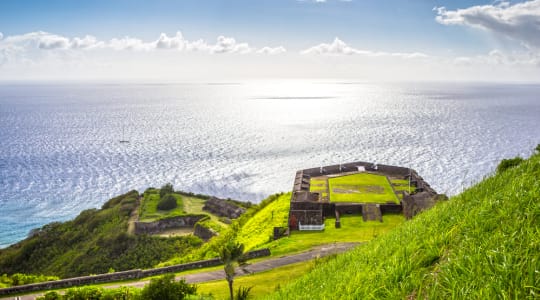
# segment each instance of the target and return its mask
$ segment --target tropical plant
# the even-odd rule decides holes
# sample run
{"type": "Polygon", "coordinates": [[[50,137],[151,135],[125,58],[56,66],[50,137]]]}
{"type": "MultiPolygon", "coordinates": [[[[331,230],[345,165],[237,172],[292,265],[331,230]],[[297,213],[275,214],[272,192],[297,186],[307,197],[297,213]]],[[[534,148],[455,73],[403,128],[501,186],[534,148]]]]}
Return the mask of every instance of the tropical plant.
{"type": "Polygon", "coordinates": [[[238,288],[236,293],[235,300],[245,300],[249,299],[250,292],[253,287],[253,286],[249,287],[240,287],[238,288]]]}
{"type": "Polygon", "coordinates": [[[231,300],[234,300],[233,289],[233,284],[235,273],[235,266],[238,264],[243,264],[245,260],[244,257],[244,245],[233,240],[228,240],[219,250],[219,256],[224,265],[224,270],[226,275],[226,279],[228,283],[229,291],[231,300]]]}

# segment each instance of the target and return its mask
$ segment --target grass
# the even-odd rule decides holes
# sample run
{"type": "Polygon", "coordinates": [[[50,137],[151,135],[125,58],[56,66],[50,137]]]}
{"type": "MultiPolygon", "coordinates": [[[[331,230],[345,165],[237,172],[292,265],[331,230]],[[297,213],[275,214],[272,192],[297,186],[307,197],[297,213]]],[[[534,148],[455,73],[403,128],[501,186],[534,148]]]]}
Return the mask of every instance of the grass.
{"type": "MultiPolygon", "coordinates": [[[[240,286],[245,287],[253,287],[250,292],[251,297],[261,297],[274,291],[292,280],[299,277],[308,272],[314,267],[315,263],[316,262],[310,261],[287,265],[264,272],[238,277],[235,278],[234,283],[235,292],[240,286]]],[[[205,283],[197,284],[197,294],[211,294],[216,299],[228,299],[228,286],[226,280],[220,280],[205,283]]]]}
{"type": "Polygon", "coordinates": [[[330,196],[330,202],[346,202],[369,203],[379,203],[394,202],[399,204],[399,201],[385,175],[384,176],[366,173],[360,173],[349,175],[329,178],[328,181],[330,196]]]}
{"type": "MultiPolygon", "coordinates": [[[[396,179],[391,179],[390,181],[394,190],[397,192],[400,191],[405,191],[409,193],[410,194],[414,193],[416,191],[416,187],[412,185],[410,186],[409,187],[409,182],[408,180],[396,179]]],[[[401,199],[403,194],[399,193],[395,193],[397,194],[399,199],[401,199]]]]}
{"type": "Polygon", "coordinates": [[[325,178],[313,178],[311,179],[310,180],[310,192],[316,192],[320,193],[322,198],[324,199],[328,199],[328,192],[327,179],[325,178]]]}
{"type": "Polygon", "coordinates": [[[286,227],[288,224],[288,218],[291,194],[287,193],[280,196],[258,212],[245,223],[240,229],[238,233],[238,241],[244,244],[246,251],[253,249],[258,246],[264,244],[273,239],[273,227],[286,227]]]}
{"type": "Polygon", "coordinates": [[[144,196],[141,203],[139,214],[139,221],[145,222],[149,222],[165,218],[177,216],[181,216],[186,214],[184,210],[182,198],[179,194],[173,194],[177,201],[177,207],[173,209],[169,210],[159,210],[157,207],[160,199],[159,194],[159,190],[154,189],[150,189],[144,192],[144,196]]]}
{"type": "Polygon", "coordinates": [[[405,221],[403,215],[395,214],[383,215],[383,222],[373,221],[363,222],[361,215],[342,215],[340,219],[341,223],[341,228],[335,229],[335,218],[327,218],[325,221],[325,231],[293,231],[290,236],[279,239],[263,245],[260,247],[268,247],[273,256],[277,256],[304,251],[308,250],[316,246],[338,242],[364,242],[372,240],[374,238],[387,232],[401,224],[405,221]]]}
{"type": "Polygon", "coordinates": [[[195,214],[207,214],[213,222],[217,223],[223,227],[227,228],[229,225],[221,221],[218,216],[215,215],[203,210],[203,207],[206,201],[205,199],[187,196],[182,196],[184,210],[186,213],[195,214]]]}
{"type": "Polygon", "coordinates": [[[481,182],[448,201],[439,204],[385,235],[379,237],[362,247],[358,247],[315,269],[291,284],[272,294],[266,299],[438,299],[531,299],[540,297],[540,154],[536,154],[518,166],[497,174],[481,182]]]}

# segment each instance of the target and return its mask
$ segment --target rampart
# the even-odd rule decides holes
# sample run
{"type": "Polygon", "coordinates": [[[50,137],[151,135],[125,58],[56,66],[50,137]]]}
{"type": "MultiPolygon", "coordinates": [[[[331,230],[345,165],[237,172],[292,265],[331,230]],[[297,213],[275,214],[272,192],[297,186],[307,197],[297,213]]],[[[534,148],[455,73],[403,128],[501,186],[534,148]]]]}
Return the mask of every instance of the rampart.
{"type": "Polygon", "coordinates": [[[230,219],[235,219],[245,212],[245,208],[240,207],[231,203],[226,200],[221,199],[214,197],[212,197],[206,201],[203,209],[221,217],[226,217],[230,219]]]}
{"type": "Polygon", "coordinates": [[[135,234],[156,234],[164,231],[168,229],[187,227],[192,227],[200,220],[208,216],[201,214],[199,215],[192,215],[178,216],[159,220],[151,222],[142,222],[138,221],[134,223],[135,227],[135,234]]]}
{"type": "MultiPolygon", "coordinates": [[[[145,270],[138,269],[120,272],[79,277],[46,282],[23,285],[0,289],[0,296],[5,296],[13,294],[24,293],[51,289],[66,288],[83,285],[94,284],[126,280],[140,279],[151,276],[201,268],[221,265],[221,261],[217,258],[212,259],[165,267],[145,270]]],[[[270,251],[267,247],[266,249],[257,250],[246,253],[246,258],[249,259],[268,256],[270,255],[270,251]]]]}

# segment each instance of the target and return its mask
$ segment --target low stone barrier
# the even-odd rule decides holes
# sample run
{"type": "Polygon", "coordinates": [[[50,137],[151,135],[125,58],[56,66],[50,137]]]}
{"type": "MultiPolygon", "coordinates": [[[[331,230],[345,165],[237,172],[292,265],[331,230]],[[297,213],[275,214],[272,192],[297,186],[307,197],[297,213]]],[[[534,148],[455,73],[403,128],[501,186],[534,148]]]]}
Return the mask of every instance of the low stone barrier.
{"type": "MultiPolygon", "coordinates": [[[[221,261],[217,258],[205,260],[165,267],[145,270],[138,269],[90,276],[86,276],[64,279],[53,281],[23,285],[0,289],[0,296],[5,296],[13,294],[24,293],[51,289],[66,288],[83,285],[102,283],[125,280],[138,279],[156,275],[176,272],[220,265],[221,261]]],[[[246,258],[249,259],[268,256],[270,255],[270,250],[267,248],[259,250],[251,251],[246,253],[246,258]]]]}
{"type": "Polygon", "coordinates": [[[134,223],[135,229],[135,234],[156,234],[164,231],[168,229],[187,227],[192,227],[200,220],[208,216],[201,213],[201,215],[189,215],[172,217],[159,220],[151,222],[141,222],[139,221],[134,223]]]}

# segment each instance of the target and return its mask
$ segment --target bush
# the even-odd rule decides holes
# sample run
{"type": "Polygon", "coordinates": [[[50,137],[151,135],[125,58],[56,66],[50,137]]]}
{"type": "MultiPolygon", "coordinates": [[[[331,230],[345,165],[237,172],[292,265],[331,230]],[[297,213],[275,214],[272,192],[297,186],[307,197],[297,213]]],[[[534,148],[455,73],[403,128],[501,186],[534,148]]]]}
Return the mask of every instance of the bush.
{"type": "Polygon", "coordinates": [[[535,152],[540,152],[540,144],[538,144],[535,149],[537,151],[535,152]]]}
{"type": "Polygon", "coordinates": [[[163,197],[162,197],[157,206],[158,209],[161,210],[170,210],[177,207],[177,201],[175,197],[172,194],[168,194],[163,197]]]}
{"type": "Polygon", "coordinates": [[[174,192],[173,185],[169,183],[163,185],[160,190],[160,198],[163,198],[165,195],[170,194],[174,192]]]}
{"type": "Polygon", "coordinates": [[[518,156],[517,157],[509,159],[503,159],[499,164],[497,167],[497,172],[499,173],[504,171],[510,168],[517,166],[524,161],[524,159],[518,156]]]}
{"type": "Polygon", "coordinates": [[[175,282],[174,278],[174,274],[169,274],[156,278],[151,279],[150,283],[142,289],[141,295],[142,299],[157,300],[166,300],[170,299],[173,300],[177,299],[180,300],[184,299],[189,295],[196,295],[196,286],[194,285],[187,284],[184,279],[177,282],[175,282]]]}

